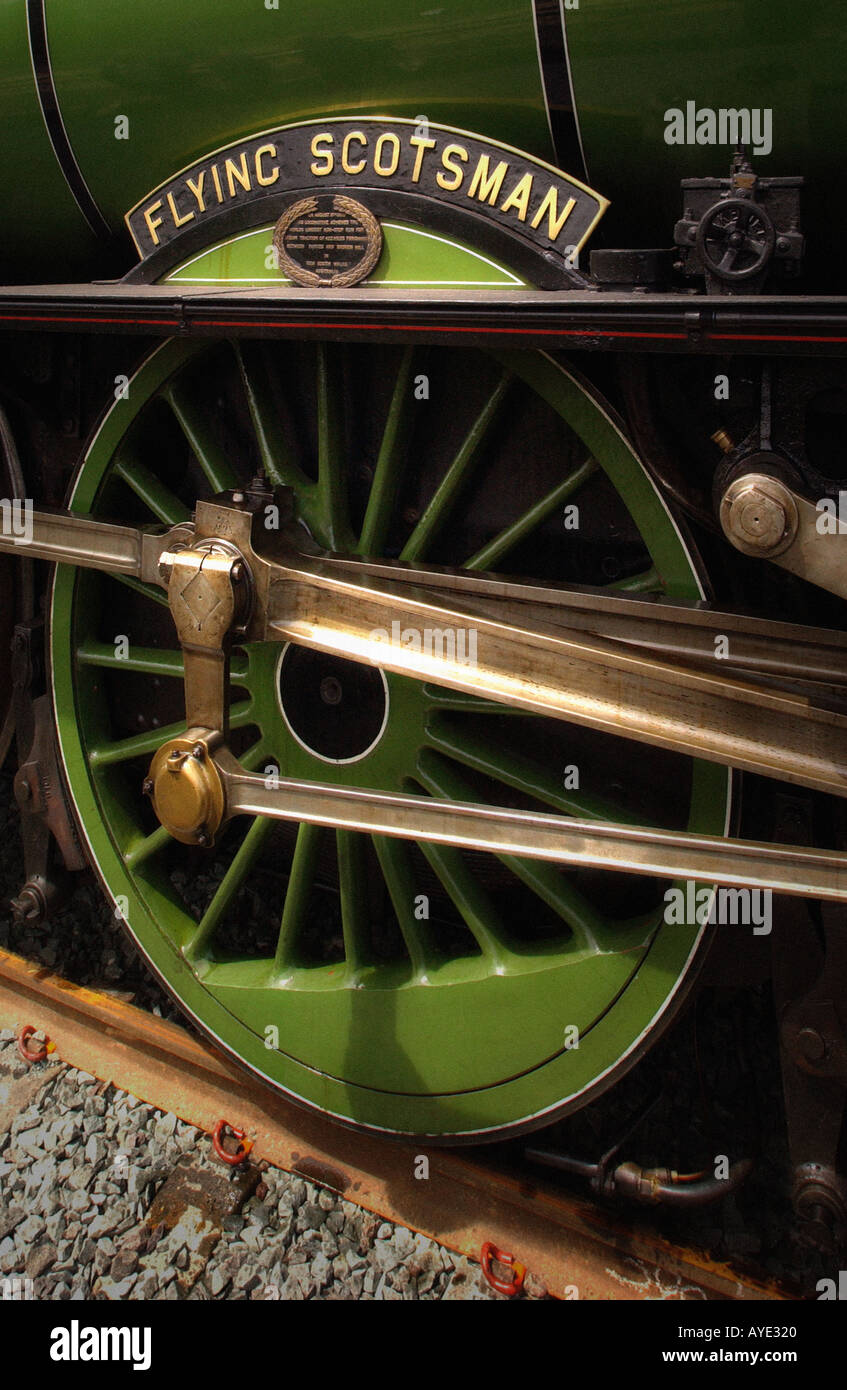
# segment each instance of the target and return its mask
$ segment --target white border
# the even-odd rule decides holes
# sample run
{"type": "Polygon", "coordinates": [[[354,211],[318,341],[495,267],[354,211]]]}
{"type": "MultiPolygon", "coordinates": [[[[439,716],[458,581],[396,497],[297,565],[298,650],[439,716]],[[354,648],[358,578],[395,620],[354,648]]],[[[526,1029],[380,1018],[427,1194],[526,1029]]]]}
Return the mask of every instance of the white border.
{"type": "Polygon", "coordinates": [[[320,754],[300,737],[289,721],[283,703],[280,677],[282,664],[286,654],[293,644],[290,640],[284,644],[275,668],[276,696],[279,709],[285,724],[296,743],[310,755],[325,763],[338,766],[357,763],[370,754],[382,740],[387,725],[390,706],[390,694],[387,680],[384,672],[380,667],[375,667],[381,677],[385,696],[385,713],[379,730],[372,742],[364,751],[350,758],[335,759],[320,754]]]}

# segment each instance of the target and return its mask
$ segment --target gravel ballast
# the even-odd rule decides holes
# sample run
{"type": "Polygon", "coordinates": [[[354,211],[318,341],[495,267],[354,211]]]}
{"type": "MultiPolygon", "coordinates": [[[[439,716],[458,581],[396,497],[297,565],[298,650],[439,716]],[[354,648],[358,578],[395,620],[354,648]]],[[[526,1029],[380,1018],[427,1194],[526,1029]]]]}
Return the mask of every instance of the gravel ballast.
{"type": "Polygon", "coordinates": [[[261,1172],[259,1185],[237,1214],[209,1221],[199,1234],[192,1208],[169,1229],[155,1221],[157,1194],[178,1165],[189,1163],[193,1172],[206,1170],[220,1183],[234,1180],[213,1153],[208,1135],[77,1069],[47,1063],[31,1069],[19,1059],[12,1031],[3,1030],[0,1041],[0,1280],[26,1280],[27,1297],[62,1300],[215,1299],[258,1300],[445,1300],[498,1298],[474,1263],[401,1226],[394,1225],[301,1178],[270,1167],[261,1172]],[[17,1095],[25,1104],[15,1111],[17,1095]]]}

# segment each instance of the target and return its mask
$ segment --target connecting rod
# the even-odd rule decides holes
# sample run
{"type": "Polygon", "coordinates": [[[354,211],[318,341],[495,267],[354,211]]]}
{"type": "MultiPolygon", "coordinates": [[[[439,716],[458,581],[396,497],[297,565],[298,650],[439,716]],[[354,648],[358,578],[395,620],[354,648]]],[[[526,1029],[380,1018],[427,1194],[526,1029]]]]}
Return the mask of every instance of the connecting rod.
{"type": "Polygon", "coordinates": [[[702,605],[652,603],[585,589],[534,585],[435,569],[359,561],[319,551],[292,518],[275,534],[262,528],[263,495],[224,494],[197,507],[193,525],[144,532],[73,516],[33,512],[29,555],[117,571],[166,588],[185,659],[186,735],[158,751],[146,784],[162,821],[178,839],[209,845],[231,817],[244,813],[305,821],[631,872],[769,887],[782,891],[847,900],[847,857],[818,851],[579,821],[575,819],[279,779],[273,788],[243,770],[227,748],[227,662],[232,642],[292,642],[508,704],[825,791],[844,794],[847,772],[846,641],[842,634],[716,612],[702,605]]]}

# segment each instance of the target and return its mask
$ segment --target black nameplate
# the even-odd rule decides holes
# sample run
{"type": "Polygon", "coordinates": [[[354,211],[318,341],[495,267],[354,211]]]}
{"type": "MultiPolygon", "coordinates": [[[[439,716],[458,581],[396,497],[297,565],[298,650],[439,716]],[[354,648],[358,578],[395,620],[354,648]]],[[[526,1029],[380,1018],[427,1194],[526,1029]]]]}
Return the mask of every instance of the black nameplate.
{"type": "Polygon", "coordinates": [[[566,277],[566,262],[580,250],[608,205],[607,200],[575,179],[522,152],[453,128],[402,120],[346,119],[307,123],[270,131],[215,152],[156,189],[127,214],[126,221],[142,260],[154,256],[157,264],[174,263],[175,241],[184,250],[208,243],[220,228],[254,226],[282,215],[299,198],[339,192],[361,201],[374,215],[409,213],[410,220],[442,227],[456,226],[456,234],[486,244],[485,230],[474,238],[473,227],[491,230],[488,243],[501,250],[511,242],[527,256],[566,277]]]}

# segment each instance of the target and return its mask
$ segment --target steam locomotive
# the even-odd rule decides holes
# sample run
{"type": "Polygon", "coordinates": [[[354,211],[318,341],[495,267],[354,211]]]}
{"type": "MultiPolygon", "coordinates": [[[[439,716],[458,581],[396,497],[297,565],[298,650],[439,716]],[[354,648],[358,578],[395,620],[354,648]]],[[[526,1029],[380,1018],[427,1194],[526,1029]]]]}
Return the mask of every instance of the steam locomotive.
{"type": "Polygon", "coordinates": [[[714,0],[700,7],[604,0],[445,0],[428,11],[378,0],[290,7],[273,0],[140,0],[134,7],[12,0],[0,9],[0,258],[3,643],[13,652],[2,696],[5,752],[14,736],[26,875],[13,907],[21,921],[48,918],[75,872],[89,864],[150,966],[202,1030],[269,1085],[352,1126],[446,1143],[478,1142],[540,1128],[611,1088],[678,1014],[714,946],[727,979],[749,953],[776,987],[797,1212],[837,1240],[847,1215],[840,1151],[846,1081],[843,802],[846,760],[843,528],[847,334],[834,152],[845,145],[841,16],[834,0],[714,0]]]}

